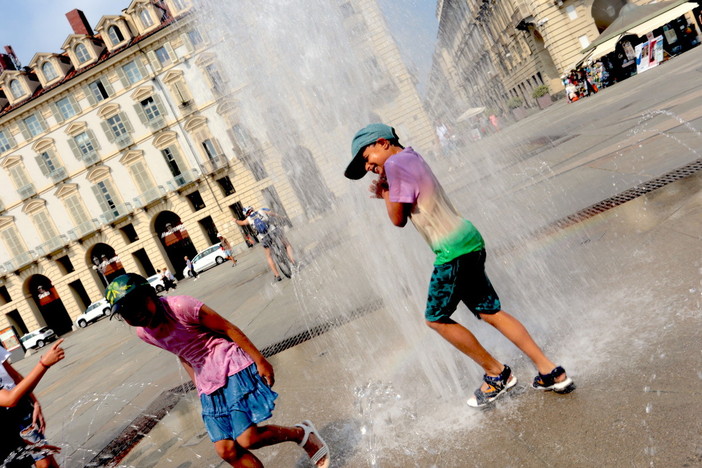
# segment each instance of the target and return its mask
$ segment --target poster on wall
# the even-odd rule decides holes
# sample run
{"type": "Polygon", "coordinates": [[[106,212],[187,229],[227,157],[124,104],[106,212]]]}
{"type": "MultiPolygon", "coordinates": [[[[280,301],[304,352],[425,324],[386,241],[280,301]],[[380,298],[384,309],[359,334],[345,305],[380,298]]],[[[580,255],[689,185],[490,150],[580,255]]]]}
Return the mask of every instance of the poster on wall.
{"type": "Polygon", "coordinates": [[[635,49],[636,53],[637,73],[640,73],[656,66],[662,62],[664,58],[663,47],[663,36],[658,36],[653,39],[642,44],[637,45],[635,49]]]}
{"type": "Polygon", "coordinates": [[[13,327],[8,327],[0,330],[0,342],[7,351],[11,351],[15,349],[20,348],[20,343],[18,338],[14,331],[13,327]]]}
{"type": "Polygon", "coordinates": [[[655,58],[656,63],[659,64],[663,62],[664,60],[664,47],[663,49],[664,44],[663,37],[659,35],[656,39],[654,51],[653,55],[655,58]]]}
{"type": "Polygon", "coordinates": [[[647,70],[649,66],[649,42],[644,42],[646,43],[639,44],[635,46],[636,59],[637,73],[641,73],[647,70]]]}

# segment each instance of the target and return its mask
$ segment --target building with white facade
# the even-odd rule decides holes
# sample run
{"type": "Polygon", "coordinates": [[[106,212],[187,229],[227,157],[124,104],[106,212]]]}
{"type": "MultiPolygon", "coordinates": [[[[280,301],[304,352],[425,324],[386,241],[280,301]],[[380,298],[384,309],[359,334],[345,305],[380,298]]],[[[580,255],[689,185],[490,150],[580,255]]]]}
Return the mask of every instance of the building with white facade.
{"type": "MultiPolygon", "coordinates": [[[[196,16],[190,0],[133,0],[120,14],[103,16],[93,30],[79,9],[66,14],[74,32],[61,44],[62,53],[36,53],[27,67],[19,67],[11,54],[0,56],[0,329],[12,329],[19,335],[46,325],[60,334],[72,329],[73,321],[90,303],[102,297],[106,283],[126,270],[148,276],[165,267],[175,274],[182,272],[185,258],[217,242],[216,234],[221,231],[237,249],[245,249],[247,232],[231,220],[242,217],[242,206],[269,206],[295,222],[330,210],[335,195],[344,191],[338,182],[342,170],[329,164],[321,148],[299,146],[294,150],[304,156],[305,177],[315,177],[330,196],[326,198],[312,197],[293,167],[286,166],[281,147],[270,142],[264,128],[252,128],[243,123],[238,113],[239,90],[230,87],[213,47],[214,40],[197,27],[196,16]]],[[[395,87],[393,99],[372,111],[417,134],[419,141],[431,143],[433,136],[430,124],[374,1],[355,2],[339,2],[339,14],[349,22],[363,21],[374,32],[367,44],[355,42],[392,68],[392,76],[378,82],[395,87]]]]}

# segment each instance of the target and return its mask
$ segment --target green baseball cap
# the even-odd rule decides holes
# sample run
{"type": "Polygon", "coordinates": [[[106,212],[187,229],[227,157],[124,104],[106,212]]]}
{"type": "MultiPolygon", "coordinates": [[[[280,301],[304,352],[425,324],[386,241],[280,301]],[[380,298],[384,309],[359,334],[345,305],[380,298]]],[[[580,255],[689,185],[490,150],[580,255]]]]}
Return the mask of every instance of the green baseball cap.
{"type": "Polygon", "coordinates": [[[138,289],[146,286],[151,287],[148,281],[143,277],[134,273],[127,273],[118,277],[109,284],[105,292],[105,297],[112,307],[114,315],[116,310],[115,305],[127,295],[138,289]]]}
{"type": "Polygon", "coordinates": [[[353,159],[346,168],[344,175],[348,178],[354,180],[358,180],[365,176],[366,172],[365,167],[365,161],[361,155],[365,147],[376,142],[379,139],[393,140],[398,138],[394,128],[381,123],[375,123],[366,126],[357,132],[352,141],[352,146],[351,150],[353,159]]]}

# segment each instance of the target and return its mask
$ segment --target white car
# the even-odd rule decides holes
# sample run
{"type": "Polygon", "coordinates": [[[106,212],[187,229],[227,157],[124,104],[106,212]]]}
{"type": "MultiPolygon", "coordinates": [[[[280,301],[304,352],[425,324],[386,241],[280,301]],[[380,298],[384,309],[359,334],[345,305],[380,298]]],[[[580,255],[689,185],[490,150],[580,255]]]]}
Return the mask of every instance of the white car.
{"type": "Polygon", "coordinates": [[[163,292],[166,289],[163,281],[160,274],[155,274],[146,279],[152,287],[159,293],[163,292]]]}
{"type": "MultiPolygon", "coordinates": [[[[222,249],[219,243],[218,243],[207,248],[199,253],[191,260],[196,271],[198,273],[215,266],[223,263],[228,260],[228,259],[225,253],[222,249]]],[[[186,278],[191,277],[190,270],[186,267],[183,271],[183,276],[186,278]]]]}
{"type": "Polygon", "coordinates": [[[109,302],[104,298],[89,305],[85,312],[78,316],[75,323],[81,328],[85,328],[89,324],[98,320],[101,318],[110,314],[111,308],[109,302]]]}
{"type": "Polygon", "coordinates": [[[40,329],[26,334],[20,338],[20,340],[25,349],[41,348],[48,342],[56,340],[58,337],[53,330],[47,327],[44,327],[40,329]]]}

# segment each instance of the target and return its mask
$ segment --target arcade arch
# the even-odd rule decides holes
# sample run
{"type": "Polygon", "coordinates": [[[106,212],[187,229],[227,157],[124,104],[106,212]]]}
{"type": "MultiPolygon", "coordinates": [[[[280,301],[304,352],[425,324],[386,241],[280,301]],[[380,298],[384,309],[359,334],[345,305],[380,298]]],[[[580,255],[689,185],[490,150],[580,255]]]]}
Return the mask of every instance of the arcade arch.
{"type": "Polygon", "coordinates": [[[90,248],[86,253],[86,262],[92,273],[93,277],[98,285],[102,285],[101,291],[113,280],[117,277],[126,273],[121,261],[113,248],[109,244],[101,243],[97,243],[90,248]]]}
{"type": "Polygon", "coordinates": [[[39,323],[43,322],[58,335],[71,331],[73,324],[71,319],[63,303],[50,279],[43,275],[39,274],[34,274],[26,279],[23,286],[23,290],[31,309],[39,323]]]}
{"type": "Polygon", "coordinates": [[[182,272],[186,265],[184,257],[187,256],[191,259],[198,253],[185,226],[178,215],[174,212],[165,210],[158,213],[153,219],[152,230],[160,242],[158,244],[164,257],[168,259],[170,271],[178,278],[182,278],[182,272]]]}

